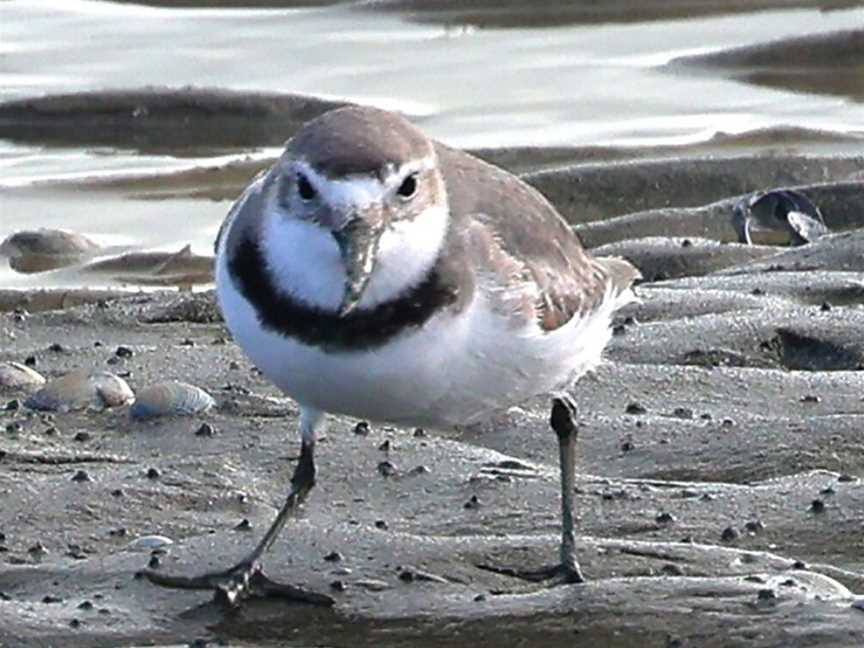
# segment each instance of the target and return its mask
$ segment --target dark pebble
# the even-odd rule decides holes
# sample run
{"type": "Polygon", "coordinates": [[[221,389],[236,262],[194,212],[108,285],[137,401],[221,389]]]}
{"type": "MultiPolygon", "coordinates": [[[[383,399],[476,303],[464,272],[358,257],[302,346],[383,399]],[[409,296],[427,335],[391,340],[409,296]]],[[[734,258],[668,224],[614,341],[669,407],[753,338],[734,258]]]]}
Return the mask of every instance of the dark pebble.
{"type": "Polygon", "coordinates": [[[346,586],[344,582],[340,580],[336,580],[330,583],[330,588],[335,591],[342,592],[346,591],[346,586]]]}
{"type": "Polygon", "coordinates": [[[123,527],[118,528],[109,530],[109,536],[114,537],[126,537],[128,534],[128,530],[123,527]]]}
{"type": "Polygon", "coordinates": [[[644,406],[637,402],[633,402],[628,404],[625,410],[625,413],[633,415],[646,414],[647,410],[644,406]]]}
{"type": "Polygon", "coordinates": [[[826,507],[825,503],[819,499],[814,499],[811,503],[810,507],[810,511],[814,513],[822,513],[825,511],[826,507]]]}
{"type": "Polygon", "coordinates": [[[240,365],[239,363],[235,361],[231,361],[229,364],[229,370],[238,370],[240,369],[240,365]]]}
{"type": "Polygon", "coordinates": [[[69,625],[71,628],[78,628],[81,624],[80,620],[76,618],[74,618],[70,620],[69,625]]]}
{"type": "Polygon", "coordinates": [[[86,601],[81,602],[77,607],[82,610],[91,610],[94,608],[94,604],[90,601],[88,600],[84,600],[86,601]]]}
{"type": "Polygon", "coordinates": [[[84,470],[79,470],[71,477],[72,481],[79,482],[87,482],[92,481],[92,477],[84,470]]]}
{"type": "Polygon", "coordinates": [[[27,366],[32,367],[36,366],[37,362],[37,360],[35,356],[31,355],[25,358],[24,363],[27,366]]]}
{"type": "Polygon", "coordinates": [[[612,328],[612,332],[614,336],[618,337],[622,336],[626,334],[626,327],[622,324],[615,324],[612,328]]]}
{"type": "Polygon", "coordinates": [[[839,475],[838,480],[838,482],[850,482],[855,481],[855,477],[849,474],[844,473],[844,474],[839,475]]]}
{"type": "Polygon", "coordinates": [[[339,551],[333,551],[323,557],[324,560],[328,562],[340,562],[345,558],[339,551]]]}
{"type": "Polygon", "coordinates": [[[745,524],[745,529],[749,532],[753,534],[759,533],[765,529],[764,523],[760,520],[755,520],[749,521],[745,524]]]}
{"type": "Polygon", "coordinates": [[[776,592],[772,589],[767,588],[765,589],[760,589],[757,594],[758,600],[763,601],[767,601],[776,600],[777,596],[776,592]]]}
{"type": "Polygon", "coordinates": [[[23,429],[23,427],[20,423],[16,421],[6,425],[5,431],[10,434],[16,434],[20,433],[23,429]]]}
{"type": "Polygon", "coordinates": [[[732,527],[728,527],[723,530],[721,536],[721,540],[725,542],[730,542],[736,540],[740,537],[740,532],[736,528],[732,527]]]}
{"type": "Polygon", "coordinates": [[[821,402],[821,398],[816,395],[809,394],[801,397],[800,402],[805,403],[817,403],[821,402]]]}
{"type": "Polygon", "coordinates": [[[731,427],[735,425],[735,420],[727,417],[722,420],[722,426],[727,427],[731,427]]]}
{"type": "Polygon", "coordinates": [[[161,566],[161,562],[160,558],[156,555],[151,555],[147,566],[151,569],[157,569],[161,566]]]}
{"type": "Polygon", "coordinates": [[[808,568],[806,563],[800,560],[796,560],[793,564],[791,568],[799,570],[804,570],[808,568]]]}
{"type": "Polygon", "coordinates": [[[7,593],[2,591],[0,591],[0,601],[7,601],[7,602],[12,600],[12,596],[7,593]]]}
{"type": "Polygon", "coordinates": [[[89,441],[92,437],[90,433],[85,431],[77,432],[73,438],[75,442],[85,442],[89,441]]]}
{"type": "Polygon", "coordinates": [[[473,602],[481,602],[485,601],[487,598],[486,594],[480,593],[475,596],[473,600],[475,601],[473,602]]]}
{"type": "Polygon", "coordinates": [[[51,344],[48,348],[49,351],[57,353],[61,353],[65,351],[64,347],[60,344],[55,342],[51,344]]]}
{"type": "MultiPolygon", "coordinates": [[[[426,474],[430,472],[430,469],[424,465],[418,465],[409,472],[415,475],[426,474]]],[[[499,475],[500,477],[505,475],[499,475]]]]}
{"type": "Polygon", "coordinates": [[[680,565],[673,563],[667,563],[661,568],[661,572],[665,575],[672,576],[681,576],[685,575],[684,569],[680,565]]]}
{"type": "Polygon", "coordinates": [[[40,555],[44,555],[48,553],[47,548],[40,542],[38,542],[27,549],[28,553],[35,556],[40,555]]]}
{"type": "Polygon", "coordinates": [[[387,530],[389,527],[388,523],[384,520],[378,519],[380,520],[376,520],[374,524],[377,529],[383,530],[387,530]]]}
{"type": "Polygon", "coordinates": [[[399,573],[399,579],[405,582],[412,582],[415,580],[415,576],[414,572],[408,569],[405,569],[399,573]]]}
{"type": "Polygon", "coordinates": [[[58,434],[58,429],[54,426],[49,426],[42,432],[47,436],[54,436],[58,434]]]}
{"type": "Polygon", "coordinates": [[[673,416],[677,418],[684,419],[691,419],[694,417],[694,413],[692,409],[684,407],[678,407],[673,410],[673,416]]]}
{"type": "Polygon", "coordinates": [[[114,497],[122,497],[125,495],[124,491],[120,488],[118,488],[111,491],[111,495],[114,497]]]}
{"type": "Polygon", "coordinates": [[[94,341],[93,345],[95,348],[99,348],[103,346],[103,342],[99,340],[95,340],[97,341],[94,341]]]}
{"type": "Polygon", "coordinates": [[[391,450],[391,443],[389,439],[388,439],[379,445],[378,449],[379,451],[388,452],[391,450]]]}
{"type": "Polygon", "coordinates": [[[754,288],[751,292],[752,295],[756,296],[760,296],[765,294],[764,290],[760,288],[754,288]]]}
{"type": "Polygon", "coordinates": [[[632,451],[635,447],[632,441],[628,440],[625,440],[621,445],[621,451],[624,452],[628,452],[632,451]]]}
{"type": "Polygon", "coordinates": [[[59,603],[63,602],[63,598],[58,596],[52,595],[47,595],[42,598],[42,603],[49,604],[59,603]]]}
{"type": "Polygon", "coordinates": [[[146,473],[146,477],[149,479],[157,479],[161,477],[161,473],[158,469],[154,467],[149,467],[146,473]]]}
{"type": "Polygon", "coordinates": [[[214,426],[209,423],[204,422],[200,425],[195,432],[195,435],[201,437],[212,437],[216,435],[216,430],[214,426]]]}
{"type": "Polygon", "coordinates": [[[828,302],[823,302],[820,307],[820,311],[826,312],[832,310],[832,305],[828,302]]]}
{"type": "Polygon", "coordinates": [[[4,542],[6,541],[6,537],[5,533],[1,532],[0,533],[0,542],[4,542]]]}
{"type": "Polygon", "coordinates": [[[655,521],[660,524],[670,524],[676,521],[676,518],[671,514],[667,512],[662,512],[655,517],[655,521]]]}
{"type": "Polygon", "coordinates": [[[391,462],[387,461],[381,461],[377,467],[378,471],[382,476],[386,477],[390,477],[396,474],[396,468],[391,462]]]}
{"type": "Polygon", "coordinates": [[[463,505],[466,510],[471,510],[479,508],[480,504],[478,497],[476,495],[472,495],[470,499],[463,505]]]}
{"type": "Polygon", "coordinates": [[[681,243],[681,247],[684,248],[688,248],[692,246],[692,242],[688,239],[684,239],[681,243]]]}
{"type": "Polygon", "coordinates": [[[421,438],[426,436],[426,431],[422,428],[416,428],[413,433],[414,438],[421,438]]]}
{"type": "Polygon", "coordinates": [[[134,352],[130,347],[122,346],[118,346],[115,352],[115,355],[120,358],[130,358],[134,356],[134,352]]]}
{"type": "Polygon", "coordinates": [[[5,410],[8,411],[16,411],[22,408],[22,402],[18,399],[12,399],[6,403],[5,410]]]}
{"type": "Polygon", "coordinates": [[[830,485],[820,491],[820,494],[826,496],[830,496],[835,494],[836,492],[833,487],[830,485]]]}
{"type": "Polygon", "coordinates": [[[253,528],[251,523],[248,518],[243,518],[236,526],[235,524],[234,530],[241,531],[249,531],[253,528]]]}
{"type": "Polygon", "coordinates": [[[193,347],[195,346],[195,342],[191,339],[190,338],[186,338],[180,342],[181,347],[182,346],[193,347]]]}
{"type": "Polygon", "coordinates": [[[188,648],[205,648],[208,646],[208,642],[204,638],[199,638],[192,641],[188,644],[188,648]]]}
{"type": "Polygon", "coordinates": [[[355,425],[354,429],[354,433],[361,436],[367,436],[370,431],[370,427],[368,422],[364,421],[360,421],[355,425]]]}

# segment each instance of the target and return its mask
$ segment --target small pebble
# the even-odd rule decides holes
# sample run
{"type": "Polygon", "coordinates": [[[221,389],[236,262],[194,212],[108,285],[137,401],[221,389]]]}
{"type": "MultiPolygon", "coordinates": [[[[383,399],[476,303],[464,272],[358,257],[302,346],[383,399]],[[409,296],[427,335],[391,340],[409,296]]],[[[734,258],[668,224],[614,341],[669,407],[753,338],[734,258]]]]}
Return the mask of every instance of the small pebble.
{"type": "Polygon", "coordinates": [[[31,367],[36,366],[37,362],[37,360],[35,356],[31,355],[25,358],[24,363],[26,366],[31,367]]]}
{"type": "Polygon", "coordinates": [[[248,518],[243,518],[236,526],[235,524],[234,530],[241,531],[249,531],[253,528],[251,523],[248,518]]]}
{"type": "Polygon", "coordinates": [[[410,470],[410,474],[418,475],[422,474],[426,474],[430,472],[430,469],[424,465],[419,465],[410,470]]]}
{"type": "Polygon", "coordinates": [[[361,436],[367,436],[370,431],[370,427],[368,421],[360,421],[355,425],[354,429],[354,433],[361,436]]]}
{"type": "Polygon", "coordinates": [[[694,417],[694,413],[692,409],[684,407],[678,407],[673,410],[673,416],[677,418],[684,419],[691,419],[694,417]]]}
{"type": "Polygon", "coordinates": [[[462,506],[467,510],[471,510],[479,508],[480,504],[478,497],[476,495],[472,495],[471,498],[462,506]]]}
{"type": "Polygon", "coordinates": [[[131,348],[124,346],[118,346],[115,352],[115,355],[120,358],[130,358],[134,356],[134,352],[131,348]]]}
{"type": "Polygon", "coordinates": [[[476,595],[473,599],[474,602],[481,602],[487,600],[487,596],[485,594],[481,593],[476,595]]]}
{"type": "Polygon", "coordinates": [[[388,452],[391,450],[391,443],[389,439],[386,440],[380,444],[378,448],[379,451],[388,452]]]}
{"type": "Polygon", "coordinates": [[[421,438],[426,436],[426,431],[422,428],[415,428],[413,432],[413,436],[416,438],[421,438]]]}
{"type": "Polygon", "coordinates": [[[114,497],[122,497],[126,494],[124,492],[121,488],[117,488],[112,490],[110,494],[114,497]]]}
{"type": "Polygon", "coordinates": [[[324,560],[328,562],[340,562],[345,558],[341,553],[337,551],[333,551],[323,557],[324,560]]]}
{"type": "Polygon", "coordinates": [[[632,451],[635,447],[632,441],[630,440],[625,440],[625,441],[621,443],[621,451],[624,452],[628,452],[632,451]]]}
{"type": "Polygon", "coordinates": [[[684,569],[680,565],[673,563],[664,564],[660,571],[665,575],[672,576],[681,576],[685,575],[684,569]]]}
{"type": "Polygon", "coordinates": [[[759,601],[772,601],[777,599],[777,593],[772,589],[767,588],[765,589],[760,589],[758,592],[757,597],[759,601]]]}
{"type": "Polygon", "coordinates": [[[341,580],[335,580],[330,583],[330,588],[334,590],[334,591],[343,592],[346,590],[346,584],[341,580]]]}
{"type": "Polygon", "coordinates": [[[804,570],[808,568],[806,563],[800,560],[796,560],[792,565],[792,568],[798,570],[804,570]]]}
{"type": "Polygon", "coordinates": [[[8,411],[16,411],[22,408],[22,402],[18,399],[12,399],[6,403],[5,410],[8,411]]]}
{"type": "Polygon", "coordinates": [[[383,530],[387,530],[389,527],[388,523],[384,520],[378,519],[380,520],[376,520],[374,524],[377,529],[383,530]]]}
{"type": "Polygon", "coordinates": [[[810,507],[810,511],[817,514],[825,512],[826,507],[825,503],[819,499],[814,499],[811,503],[810,507]]]}
{"type": "Polygon", "coordinates": [[[670,524],[676,521],[676,518],[671,514],[667,512],[662,512],[655,517],[655,521],[660,524],[670,524]]]}
{"type": "Polygon", "coordinates": [[[77,628],[79,627],[81,623],[79,619],[75,618],[74,618],[70,620],[69,625],[72,628],[77,628]]]}
{"type": "Polygon", "coordinates": [[[387,461],[381,461],[377,467],[378,471],[382,476],[386,477],[390,477],[396,474],[396,468],[391,462],[387,461]]]}
{"type": "Polygon", "coordinates": [[[637,402],[632,402],[628,404],[625,410],[625,413],[633,415],[646,414],[647,410],[644,406],[637,402]]]}
{"type": "Polygon", "coordinates": [[[849,474],[845,473],[838,476],[838,482],[850,482],[855,481],[856,478],[849,474]]]}
{"type": "Polygon", "coordinates": [[[834,495],[836,493],[835,489],[831,486],[829,485],[821,490],[820,493],[821,495],[828,496],[834,495]]]}
{"type": "Polygon", "coordinates": [[[48,552],[47,548],[40,542],[37,543],[28,548],[27,551],[30,555],[35,556],[45,556],[48,552]]]}
{"type": "Polygon", "coordinates": [[[148,562],[148,567],[151,569],[157,569],[161,566],[161,562],[160,558],[156,555],[151,555],[151,556],[148,562]]]}
{"type": "Polygon", "coordinates": [[[721,540],[725,542],[730,542],[736,540],[740,537],[740,532],[736,528],[732,527],[728,527],[723,530],[721,536],[721,540]]]}
{"type": "Polygon", "coordinates": [[[764,531],[765,527],[764,523],[760,520],[755,520],[749,521],[745,524],[745,529],[750,533],[755,534],[764,531]]]}
{"type": "Polygon", "coordinates": [[[801,397],[800,402],[805,403],[817,403],[821,402],[821,398],[816,395],[809,394],[801,397]]]}
{"type": "Polygon", "coordinates": [[[216,430],[214,426],[209,423],[205,422],[199,426],[195,432],[195,435],[201,437],[212,437],[216,435],[216,430]]]}
{"type": "Polygon", "coordinates": [[[146,478],[153,480],[157,479],[161,477],[161,473],[158,468],[153,467],[149,467],[146,473],[146,478]]]}
{"type": "Polygon", "coordinates": [[[826,312],[832,310],[832,305],[828,302],[826,301],[821,304],[820,309],[822,312],[826,312]]]}
{"type": "Polygon", "coordinates": [[[72,481],[79,482],[86,482],[93,481],[91,476],[84,470],[79,470],[71,477],[72,481]]]}
{"type": "Polygon", "coordinates": [[[77,433],[73,436],[74,441],[83,443],[88,441],[93,437],[90,433],[85,431],[81,431],[77,433]]]}
{"type": "Polygon", "coordinates": [[[63,602],[63,598],[55,595],[47,595],[42,598],[42,603],[51,604],[63,602]]]}

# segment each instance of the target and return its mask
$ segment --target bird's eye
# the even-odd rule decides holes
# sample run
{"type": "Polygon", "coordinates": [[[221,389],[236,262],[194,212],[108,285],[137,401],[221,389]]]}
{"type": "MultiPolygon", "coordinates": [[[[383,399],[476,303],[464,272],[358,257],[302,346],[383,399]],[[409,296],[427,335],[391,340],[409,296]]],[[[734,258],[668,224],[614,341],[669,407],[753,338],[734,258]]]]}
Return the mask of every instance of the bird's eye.
{"type": "Polygon", "coordinates": [[[413,173],[405,177],[405,178],[400,185],[397,191],[398,195],[404,199],[408,199],[412,197],[416,194],[418,185],[417,180],[417,173],[413,173]]]}
{"type": "Polygon", "coordinates": [[[306,176],[301,173],[297,177],[297,183],[298,193],[301,199],[305,201],[313,200],[316,197],[317,193],[315,189],[306,176]]]}

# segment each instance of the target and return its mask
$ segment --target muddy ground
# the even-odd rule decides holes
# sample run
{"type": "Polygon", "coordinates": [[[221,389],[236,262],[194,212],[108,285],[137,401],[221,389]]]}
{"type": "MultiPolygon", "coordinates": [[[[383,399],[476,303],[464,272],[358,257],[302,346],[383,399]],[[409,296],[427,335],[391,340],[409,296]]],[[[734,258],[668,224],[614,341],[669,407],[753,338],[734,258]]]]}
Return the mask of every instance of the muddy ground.
{"type": "MultiPolygon", "coordinates": [[[[26,409],[27,390],[0,393],[0,646],[234,645],[327,646],[596,646],[623,647],[855,646],[864,644],[862,532],[864,499],[864,341],[864,168],[859,133],[840,134],[780,128],[681,147],[650,149],[515,149],[482,151],[483,156],[518,172],[547,194],[595,253],[628,256],[644,271],[640,302],[620,314],[604,365],[578,385],[581,472],[577,481],[579,556],[589,583],[545,589],[479,568],[480,564],[535,566],[554,559],[558,541],[558,455],[544,399],[514,407],[489,424],[458,432],[405,430],[374,424],[361,435],[354,420],[334,418],[318,449],[318,484],[300,516],[290,522],[264,563],[272,576],[334,596],[332,609],[260,600],[228,613],[202,593],[161,590],[134,576],[156,558],[160,570],[190,573],[226,566],[246,552],[276,514],[299,451],[296,406],[260,377],[226,333],[210,292],[88,290],[0,291],[0,360],[28,363],[50,379],[76,368],[109,369],[135,388],[173,378],[201,386],[217,399],[217,408],[200,416],[137,421],[125,409],[45,414],[26,409]],[[752,191],[796,186],[819,205],[833,234],[803,248],[789,248],[776,234],[762,235],[752,247],[735,243],[731,207],[752,191]],[[154,556],[140,540],[155,534],[173,541],[154,556]]],[[[99,145],[101,136],[145,152],[159,146],[166,131],[186,137],[171,144],[192,153],[281,142],[303,119],[329,106],[307,98],[145,89],[127,93],[43,99],[0,106],[0,136],[19,141],[99,145]],[[85,126],[108,121],[116,129],[106,134],[85,126]]],[[[162,208],[234,196],[267,161],[253,161],[156,177],[90,181],[43,191],[104,192],[125,209],[162,208]]],[[[729,68],[764,60],[744,51],[734,59],[681,63],[729,68]]],[[[226,205],[207,203],[217,219],[226,205]]]]}

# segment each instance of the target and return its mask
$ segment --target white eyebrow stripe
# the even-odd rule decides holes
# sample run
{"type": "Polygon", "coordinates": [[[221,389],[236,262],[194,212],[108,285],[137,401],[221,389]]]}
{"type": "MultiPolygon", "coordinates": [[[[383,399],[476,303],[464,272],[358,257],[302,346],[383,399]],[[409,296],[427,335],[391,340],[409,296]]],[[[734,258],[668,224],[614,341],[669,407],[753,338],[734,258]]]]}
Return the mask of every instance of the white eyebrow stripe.
{"type": "Polygon", "coordinates": [[[340,179],[334,179],[319,173],[311,166],[304,161],[298,160],[295,164],[313,186],[327,204],[335,206],[347,206],[366,207],[383,202],[387,194],[400,184],[407,175],[418,172],[435,168],[436,160],[432,155],[415,160],[411,160],[387,173],[383,181],[372,175],[355,175],[340,179]]]}

